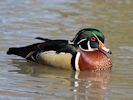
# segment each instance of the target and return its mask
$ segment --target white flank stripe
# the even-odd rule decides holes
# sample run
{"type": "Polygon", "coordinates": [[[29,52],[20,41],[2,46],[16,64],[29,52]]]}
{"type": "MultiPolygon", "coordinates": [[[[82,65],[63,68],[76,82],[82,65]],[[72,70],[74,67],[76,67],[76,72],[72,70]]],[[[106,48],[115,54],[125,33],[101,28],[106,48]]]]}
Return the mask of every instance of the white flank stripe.
{"type": "Polygon", "coordinates": [[[75,59],[75,67],[76,71],[80,71],[80,69],[78,63],[80,55],[80,52],[78,52],[75,59]]]}

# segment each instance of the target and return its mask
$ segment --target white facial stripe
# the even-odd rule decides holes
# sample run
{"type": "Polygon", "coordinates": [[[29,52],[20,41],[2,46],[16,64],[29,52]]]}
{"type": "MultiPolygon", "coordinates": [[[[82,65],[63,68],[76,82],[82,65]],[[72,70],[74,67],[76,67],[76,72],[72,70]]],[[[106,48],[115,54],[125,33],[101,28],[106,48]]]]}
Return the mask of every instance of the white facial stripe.
{"type": "Polygon", "coordinates": [[[82,39],[76,44],[79,44],[83,41],[88,40],[85,38],[83,39],[82,39]]]}
{"type": "Polygon", "coordinates": [[[99,49],[96,48],[94,49],[90,47],[90,41],[88,41],[87,44],[88,49],[83,49],[79,44],[79,48],[84,51],[94,51],[99,49]]]}
{"type": "MultiPolygon", "coordinates": [[[[90,41],[88,40],[87,45],[88,49],[84,49],[80,46],[82,45],[79,45],[79,48],[84,51],[94,51],[99,49],[97,48],[94,49],[90,47],[90,41]]],[[[82,39],[76,44],[79,44],[84,41],[87,40],[86,38],[82,39]]],[[[95,33],[92,32],[92,33],[96,38],[99,42],[100,41],[98,37],[97,37],[95,33]]]]}
{"type": "Polygon", "coordinates": [[[80,54],[80,52],[78,52],[75,59],[75,67],[76,71],[80,71],[79,64],[78,65],[80,54]]]}
{"type": "Polygon", "coordinates": [[[90,47],[90,41],[88,41],[87,46],[88,46],[88,50],[91,51],[99,50],[96,48],[95,49],[90,47]]]}

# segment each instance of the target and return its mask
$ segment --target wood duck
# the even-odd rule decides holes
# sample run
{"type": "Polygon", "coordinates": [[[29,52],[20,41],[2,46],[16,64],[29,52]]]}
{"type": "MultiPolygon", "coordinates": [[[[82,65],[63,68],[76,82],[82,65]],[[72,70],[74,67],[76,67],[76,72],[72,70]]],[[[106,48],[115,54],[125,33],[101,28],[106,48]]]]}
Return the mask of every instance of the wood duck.
{"type": "Polygon", "coordinates": [[[106,70],[111,69],[112,65],[112,61],[111,60],[107,55],[107,53],[111,54],[111,51],[104,46],[104,40],[105,38],[102,32],[97,29],[91,28],[87,28],[80,30],[72,40],[53,40],[45,38],[39,37],[36,38],[39,39],[44,40],[43,42],[30,45],[23,47],[13,47],[8,49],[7,54],[12,54],[20,56],[32,61],[39,63],[56,67],[71,70],[71,69],[76,70],[91,70],[89,71],[96,70],[94,71],[101,70],[106,70]]]}

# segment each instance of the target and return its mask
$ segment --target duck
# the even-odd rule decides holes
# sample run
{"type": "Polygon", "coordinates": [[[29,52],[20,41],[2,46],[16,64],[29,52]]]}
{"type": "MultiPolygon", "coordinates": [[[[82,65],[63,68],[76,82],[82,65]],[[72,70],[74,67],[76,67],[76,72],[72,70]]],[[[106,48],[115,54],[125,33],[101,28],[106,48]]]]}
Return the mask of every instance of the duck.
{"type": "Polygon", "coordinates": [[[84,28],[79,31],[72,40],[55,39],[55,40],[50,39],[41,37],[37,37],[36,39],[43,40],[42,42],[32,44],[27,46],[19,47],[12,47],[8,49],[7,54],[10,55],[15,55],[20,56],[26,59],[40,64],[47,65],[51,66],[52,67],[64,69],[69,70],[82,71],[86,70],[93,71],[110,70],[112,67],[112,61],[109,57],[108,54],[112,54],[111,50],[105,47],[104,43],[105,39],[105,37],[101,31],[97,29],[93,28],[84,28]]]}

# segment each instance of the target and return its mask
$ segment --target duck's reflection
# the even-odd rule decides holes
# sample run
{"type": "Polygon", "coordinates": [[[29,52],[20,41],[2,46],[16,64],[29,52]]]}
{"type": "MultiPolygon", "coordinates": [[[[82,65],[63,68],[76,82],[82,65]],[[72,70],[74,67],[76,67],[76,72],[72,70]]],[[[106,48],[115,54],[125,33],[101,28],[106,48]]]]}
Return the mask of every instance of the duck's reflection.
{"type": "MultiPolygon", "coordinates": [[[[65,85],[63,84],[64,87],[66,87],[70,88],[71,92],[70,92],[68,88],[68,91],[74,95],[73,100],[104,100],[106,92],[107,92],[107,86],[110,80],[110,71],[93,72],[85,71],[79,71],[81,72],[75,71],[69,71],[58,69],[52,67],[46,66],[41,66],[41,65],[30,62],[19,61],[13,60],[13,65],[14,65],[19,69],[17,70],[11,70],[14,72],[18,72],[20,74],[30,74],[32,76],[37,76],[35,77],[42,76],[47,76],[51,75],[55,77],[59,76],[61,77],[57,77],[62,79],[65,83],[65,85]]],[[[61,86],[57,87],[60,88],[60,87],[61,86]]]]}
{"type": "Polygon", "coordinates": [[[110,79],[110,71],[94,72],[82,71],[84,72],[75,72],[74,75],[74,79],[75,79],[73,84],[74,88],[73,90],[74,94],[74,100],[91,100],[89,99],[94,100],[103,100],[104,98],[105,93],[107,88],[107,85],[110,79]]]}
{"type": "MultiPolygon", "coordinates": [[[[16,67],[17,68],[19,68],[14,70],[9,70],[9,72],[16,72],[20,74],[29,74],[30,76],[41,77],[39,76],[44,77],[47,75],[49,76],[50,75],[57,77],[55,76],[62,76],[63,79],[63,76],[66,77],[70,78],[71,76],[71,71],[64,70],[50,66],[38,64],[30,61],[26,61],[21,59],[22,60],[18,60],[14,59],[12,61],[12,65],[16,67]]],[[[70,84],[70,81],[69,82],[70,84]]]]}

